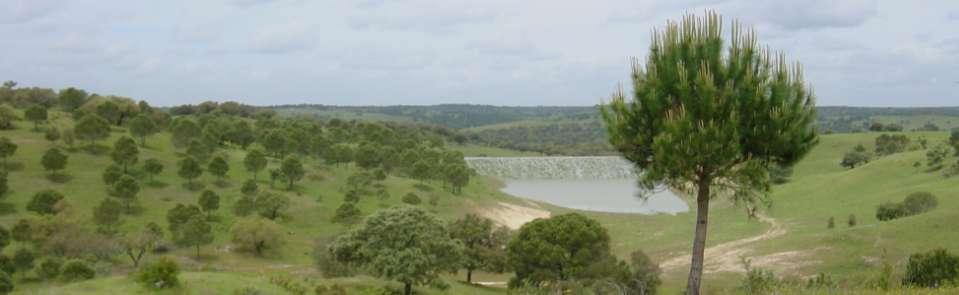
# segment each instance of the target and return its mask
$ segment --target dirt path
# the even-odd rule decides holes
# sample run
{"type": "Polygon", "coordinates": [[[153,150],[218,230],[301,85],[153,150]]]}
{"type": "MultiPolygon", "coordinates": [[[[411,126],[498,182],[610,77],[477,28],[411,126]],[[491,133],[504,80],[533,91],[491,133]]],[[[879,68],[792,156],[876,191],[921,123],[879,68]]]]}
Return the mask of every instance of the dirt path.
{"type": "MultiPolygon", "coordinates": [[[[770,224],[770,228],[765,232],[759,235],[732,241],[709,247],[705,251],[704,273],[727,272],[744,272],[745,270],[742,264],[741,257],[745,257],[752,249],[751,244],[761,241],[778,237],[783,235],[788,231],[776,219],[761,215],[757,218],[763,222],[770,224]]],[[[688,268],[691,259],[691,255],[684,255],[667,259],[659,265],[666,272],[688,268]]],[[[769,259],[765,256],[755,258],[751,258],[753,266],[759,266],[770,263],[781,262],[802,254],[803,253],[793,251],[796,253],[779,253],[768,255],[777,259],[769,259]]]]}
{"type": "MultiPolygon", "coordinates": [[[[545,210],[502,202],[498,202],[497,206],[483,209],[480,214],[492,220],[497,224],[506,226],[514,230],[519,228],[524,224],[537,218],[546,218],[550,217],[550,212],[545,210]]],[[[537,206],[533,203],[527,203],[532,206],[537,206]]]]}

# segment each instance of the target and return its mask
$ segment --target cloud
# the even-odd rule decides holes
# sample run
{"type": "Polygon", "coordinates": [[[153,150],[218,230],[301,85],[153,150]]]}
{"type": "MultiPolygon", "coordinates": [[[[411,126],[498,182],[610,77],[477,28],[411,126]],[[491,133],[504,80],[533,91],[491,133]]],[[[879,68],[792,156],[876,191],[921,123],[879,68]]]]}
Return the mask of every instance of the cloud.
{"type": "Polygon", "coordinates": [[[467,3],[429,2],[414,4],[410,2],[392,2],[378,3],[360,5],[361,10],[350,22],[351,27],[362,30],[401,30],[437,33],[448,33],[456,30],[463,26],[474,24],[490,23],[498,16],[495,9],[491,7],[478,6],[467,3]]]}
{"type": "Polygon", "coordinates": [[[859,26],[877,15],[878,11],[876,1],[864,0],[835,1],[829,0],[791,0],[782,1],[742,2],[740,4],[748,6],[756,5],[755,9],[749,8],[742,8],[751,19],[756,19],[788,31],[811,30],[816,30],[832,28],[845,28],[859,26]]]}
{"type": "Polygon", "coordinates": [[[18,24],[27,23],[45,16],[49,14],[55,10],[57,6],[55,1],[49,0],[5,0],[0,2],[0,24],[18,24]]]}
{"type": "Polygon", "coordinates": [[[255,31],[249,44],[249,49],[256,53],[275,54],[281,54],[308,51],[313,48],[315,41],[308,24],[298,21],[293,21],[259,28],[255,31]]]}
{"type": "Polygon", "coordinates": [[[280,1],[278,0],[230,0],[230,4],[241,7],[247,7],[265,4],[280,1]]]}

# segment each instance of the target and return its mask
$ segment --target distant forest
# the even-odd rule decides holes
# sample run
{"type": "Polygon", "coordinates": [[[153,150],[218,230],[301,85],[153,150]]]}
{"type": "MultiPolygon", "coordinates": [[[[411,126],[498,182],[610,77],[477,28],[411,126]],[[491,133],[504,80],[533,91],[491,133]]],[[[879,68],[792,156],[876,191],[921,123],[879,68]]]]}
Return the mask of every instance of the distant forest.
{"type": "MultiPolygon", "coordinates": [[[[330,119],[335,118],[365,120],[404,121],[441,126],[456,130],[469,142],[473,144],[506,148],[517,150],[538,152],[550,155],[601,155],[614,153],[606,140],[606,132],[599,115],[597,106],[501,106],[454,104],[426,106],[339,106],[302,104],[273,106],[269,107],[279,114],[309,116],[330,119]]],[[[817,126],[822,133],[845,133],[875,131],[947,130],[959,127],[959,107],[938,107],[904,108],[827,106],[818,108],[817,126]]]]}

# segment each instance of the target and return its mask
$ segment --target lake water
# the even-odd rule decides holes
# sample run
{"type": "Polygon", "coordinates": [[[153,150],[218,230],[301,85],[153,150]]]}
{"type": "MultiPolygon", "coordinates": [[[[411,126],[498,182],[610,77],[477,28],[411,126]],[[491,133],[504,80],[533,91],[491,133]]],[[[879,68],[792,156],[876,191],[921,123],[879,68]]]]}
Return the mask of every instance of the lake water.
{"type": "Polygon", "coordinates": [[[568,208],[602,212],[651,214],[656,213],[666,213],[670,214],[689,211],[687,204],[669,190],[658,190],[650,195],[644,200],[638,197],[640,191],[633,179],[587,179],[565,180],[543,179],[525,180],[506,180],[502,191],[511,195],[544,202],[568,208]]]}

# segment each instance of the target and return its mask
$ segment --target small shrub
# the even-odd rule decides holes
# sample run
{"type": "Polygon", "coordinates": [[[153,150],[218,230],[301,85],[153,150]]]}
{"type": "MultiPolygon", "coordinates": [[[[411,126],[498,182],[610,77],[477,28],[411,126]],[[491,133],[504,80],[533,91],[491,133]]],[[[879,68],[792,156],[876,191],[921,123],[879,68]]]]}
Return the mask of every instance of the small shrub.
{"type": "Polygon", "coordinates": [[[771,294],[773,290],[778,284],[778,280],[771,271],[759,268],[752,268],[749,261],[744,258],[742,262],[746,270],[746,275],[743,279],[739,288],[746,294],[771,294]]]}
{"type": "Polygon", "coordinates": [[[835,222],[834,217],[829,217],[829,219],[827,221],[827,228],[830,229],[834,228],[835,226],[835,222]]]}
{"type": "Polygon", "coordinates": [[[236,295],[261,295],[265,294],[265,293],[254,287],[248,286],[249,287],[245,287],[238,289],[234,290],[233,294],[236,295]]]}
{"type": "Polygon", "coordinates": [[[349,265],[336,260],[328,248],[328,241],[321,240],[316,242],[313,251],[314,262],[324,278],[332,278],[353,276],[355,272],[349,265]]]}
{"type": "Polygon", "coordinates": [[[836,282],[829,276],[824,273],[820,273],[815,277],[809,279],[806,284],[806,288],[813,289],[828,289],[836,287],[836,282]]]}
{"type": "Polygon", "coordinates": [[[334,284],[328,287],[324,285],[318,285],[313,292],[317,295],[346,295],[348,294],[346,290],[342,285],[334,284]]]}
{"type": "Polygon", "coordinates": [[[178,264],[172,259],[166,257],[162,257],[154,262],[147,265],[141,270],[137,276],[137,281],[149,288],[162,289],[176,287],[179,283],[178,279],[179,269],[178,264]]]}
{"type": "Polygon", "coordinates": [[[942,286],[948,283],[956,284],[959,277],[959,257],[952,255],[944,249],[936,249],[929,252],[912,254],[909,258],[903,284],[912,286],[934,288],[942,286]]]}
{"type": "Polygon", "coordinates": [[[854,214],[850,214],[848,218],[847,223],[849,227],[853,227],[857,225],[857,220],[855,215],[854,214]]]}
{"type": "Polygon", "coordinates": [[[36,272],[41,279],[49,280],[57,277],[60,273],[61,268],[63,263],[61,259],[54,257],[50,257],[42,260],[37,267],[36,272]]]}
{"type": "Polygon", "coordinates": [[[419,196],[411,192],[411,193],[406,194],[402,199],[403,202],[412,205],[417,205],[421,203],[421,200],[419,196]]]}
{"type": "Polygon", "coordinates": [[[907,215],[901,204],[897,203],[888,202],[886,203],[882,203],[877,209],[876,218],[881,221],[886,221],[896,219],[907,215]]]}
{"type": "Polygon", "coordinates": [[[932,210],[936,208],[938,204],[937,198],[933,194],[926,192],[917,192],[909,195],[905,198],[902,204],[907,213],[911,215],[920,214],[932,210]]]}
{"type": "Polygon", "coordinates": [[[0,294],[7,294],[13,291],[14,289],[14,284],[13,280],[11,276],[5,272],[0,272],[0,294]]]}
{"type": "Polygon", "coordinates": [[[78,259],[74,259],[65,263],[62,268],[60,277],[64,280],[69,282],[86,280],[94,278],[96,274],[94,269],[90,265],[83,261],[78,259]]]}
{"type": "Polygon", "coordinates": [[[349,203],[355,203],[359,202],[359,194],[358,192],[354,190],[349,190],[344,196],[344,202],[349,203]]]}
{"type": "Polygon", "coordinates": [[[331,221],[335,223],[347,223],[345,224],[353,223],[359,221],[362,216],[362,212],[351,202],[345,202],[337,208],[331,221]]]}

